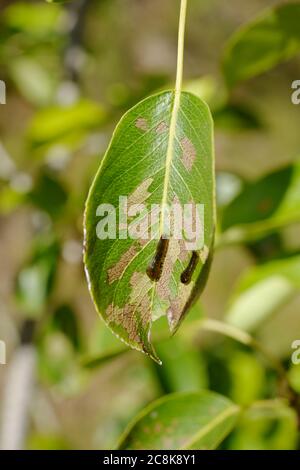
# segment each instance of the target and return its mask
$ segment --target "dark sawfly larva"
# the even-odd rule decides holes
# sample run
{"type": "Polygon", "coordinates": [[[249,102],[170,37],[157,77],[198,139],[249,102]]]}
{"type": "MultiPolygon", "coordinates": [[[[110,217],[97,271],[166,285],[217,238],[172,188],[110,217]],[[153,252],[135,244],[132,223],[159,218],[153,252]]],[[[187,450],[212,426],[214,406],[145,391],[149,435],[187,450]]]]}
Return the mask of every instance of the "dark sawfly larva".
{"type": "Polygon", "coordinates": [[[192,254],[189,264],[186,269],[185,269],[181,275],[181,281],[182,283],[187,285],[191,282],[192,276],[198,264],[199,260],[199,254],[195,251],[193,251],[192,254]]]}
{"type": "Polygon", "coordinates": [[[163,267],[166,257],[168,250],[169,244],[169,240],[162,237],[161,237],[159,241],[157,246],[155,255],[153,258],[146,271],[147,274],[150,279],[157,282],[161,278],[163,267]]]}

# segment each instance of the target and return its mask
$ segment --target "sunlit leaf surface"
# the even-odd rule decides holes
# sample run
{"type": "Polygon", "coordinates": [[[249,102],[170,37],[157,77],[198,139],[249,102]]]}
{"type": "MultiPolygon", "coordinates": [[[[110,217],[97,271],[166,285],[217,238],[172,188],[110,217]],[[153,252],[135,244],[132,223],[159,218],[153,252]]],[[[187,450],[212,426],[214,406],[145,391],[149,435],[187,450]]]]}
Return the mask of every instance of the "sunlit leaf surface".
{"type": "MultiPolygon", "coordinates": [[[[158,360],[152,347],[150,338],[151,322],[163,315],[167,315],[171,332],[176,330],[192,302],[200,293],[206,281],[212,254],[215,221],[214,212],[214,175],[212,119],[207,106],[198,98],[188,93],[182,93],[179,108],[174,110],[174,92],[165,92],[147,99],[136,106],[123,117],[116,130],[109,148],[91,189],[87,203],[85,222],[85,263],[92,295],[98,311],[113,331],[129,345],[150,355],[158,360]],[[188,284],[181,283],[181,274],[190,266],[193,249],[190,244],[171,235],[159,279],[151,280],[146,271],[157,252],[158,242],[163,235],[164,225],[161,221],[163,216],[155,217],[154,205],[159,208],[166,206],[172,207],[176,204],[182,207],[189,203],[196,215],[196,204],[204,204],[204,220],[199,221],[197,234],[203,233],[203,244],[197,248],[199,260],[188,284]],[[100,239],[99,230],[103,228],[98,207],[102,204],[109,204],[117,208],[116,239],[100,239]],[[127,215],[135,205],[142,205],[137,225],[135,218],[124,221],[124,214],[120,206],[119,196],[127,196],[127,215]],[[131,228],[139,233],[135,239],[127,236],[131,228]]],[[[197,224],[197,216],[191,215],[191,225],[197,224]]],[[[177,223],[175,214],[170,224],[177,223]]]]}
{"type": "Polygon", "coordinates": [[[228,84],[232,86],[239,82],[250,78],[265,72],[278,64],[291,58],[300,51],[300,31],[299,27],[300,17],[300,4],[297,2],[291,2],[268,10],[247,25],[242,27],[232,38],[229,42],[226,49],[223,65],[224,73],[228,84]]]}
{"type": "Polygon", "coordinates": [[[183,393],[168,395],[153,403],[141,413],[125,432],[118,448],[127,450],[134,449],[205,449],[209,450],[217,448],[224,438],[230,433],[236,422],[239,411],[239,408],[226,398],[212,392],[203,391],[196,393],[183,393]]]}

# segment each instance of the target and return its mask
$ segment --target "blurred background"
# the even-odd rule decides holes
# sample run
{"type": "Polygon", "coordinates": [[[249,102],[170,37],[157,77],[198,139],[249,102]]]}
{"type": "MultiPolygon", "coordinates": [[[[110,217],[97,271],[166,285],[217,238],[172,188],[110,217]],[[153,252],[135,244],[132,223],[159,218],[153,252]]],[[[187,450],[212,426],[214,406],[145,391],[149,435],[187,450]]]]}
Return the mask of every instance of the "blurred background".
{"type": "MultiPolygon", "coordinates": [[[[0,79],[6,83],[6,105],[0,105],[0,338],[7,343],[7,365],[0,365],[0,441],[3,447],[12,446],[34,449],[105,449],[114,447],[127,424],[145,405],[164,394],[177,391],[209,389],[224,394],[243,407],[279,396],[276,374],[259,354],[232,340],[187,326],[204,316],[227,321],[254,334],[262,344],[284,363],[295,391],[300,392],[300,367],[291,364],[291,344],[300,337],[300,235],[297,217],[285,210],[285,223],[273,224],[270,220],[274,212],[265,196],[276,189],[276,208],[295,180],[300,149],[300,108],[291,102],[291,83],[300,77],[299,56],[235,87],[228,97],[221,71],[221,61],[225,44],[235,31],[267,7],[287,3],[268,0],[233,0],[190,0],[185,53],[185,87],[207,100],[214,113],[216,128],[216,151],[220,236],[207,289],[174,339],[163,338],[155,344],[164,366],[159,367],[138,352],[128,350],[113,336],[98,317],[89,295],[82,262],[83,212],[88,190],[117,122],[124,112],[141,99],[156,91],[173,86],[175,73],[179,0],[80,0],[64,3],[2,0],[0,8],[0,79]],[[238,223],[254,224],[254,234],[221,236],[238,223]],[[247,203],[253,200],[258,204],[247,220],[247,203]]],[[[250,407],[236,429],[221,446],[228,449],[295,449],[299,444],[295,417],[290,407],[250,407]]],[[[156,325],[157,332],[164,331],[164,326],[156,325]]]]}

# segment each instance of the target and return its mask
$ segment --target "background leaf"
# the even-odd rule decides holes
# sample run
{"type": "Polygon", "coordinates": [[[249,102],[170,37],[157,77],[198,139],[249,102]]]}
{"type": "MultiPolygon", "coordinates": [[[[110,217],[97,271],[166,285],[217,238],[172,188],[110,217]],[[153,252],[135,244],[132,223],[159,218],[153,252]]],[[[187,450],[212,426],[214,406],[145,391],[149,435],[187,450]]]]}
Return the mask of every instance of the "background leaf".
{"type": "Polygon", "coordinates": [[[44,307],[51,293],[56,272],[59,252],[59,246],[56,240],[46,238],[38,243],[34,248],[29,262],[22,268],[18,274],[16,285],[16,297],[20,306],[23,310],[24,314],[35,317],[43,315],[44,307]]]}
{"type": "Polygon", "coordinates": [[[166,393],[193,391],[198,391],[208,387],[208,381],[205,366],[204,359],[196,348],[191,347],[188,341],[184,341],[176,336],[172,338],[158,343],[156,348],[159,356],[162,361],[162,366],[155,365],[158,377],[163,388],[166,393]]]}
{"type": "Polygon", "coordinates": [[[223,64],[224,75],[229,86],[234,86],[237,82],[248,79],[267,71],[282,62],[292,57],[300,51],[300,32],[299,28],[300,14],[300,4],[296,2],[280,5],[267,11],[237,32],[228,43],[225,54],[223,64]]]}
{"type": "Polygon", "coordinates": [[[57,141],[70,141],[77,140],[84,135],[88,130],[95,129],[103,123],[105,114],[103,108],[98,104],[86,100],[82,100],[69,106],[53,106],[44,109],[37,113],[30,126],[28,132],[28,138],[31,144],[35,146],[46,144],[51,144],[57,141]]]}
{"type": "Polygon", "coordinates": [[[234,450],[291,450],[295,449],[297,441],[297,417],[295,411],[279,400],[271,401],[256,402],[247,410],[243,413],[236,428],[230,437],[228,448],[234,450]]]}
{"type": "Polygon", "coordinates": [[[68,195],[65,188],[57,178],[49,171],[45,171],[40,174],[38,178],[34,187],[28,195],[28,200],[33,204],[43,210],[47,212],[54,217],[61,213],[66,204],[68,195]]]}
{"type": "Polygon", "coordinates": [[[11,64],[11,75],[16,85],[25,98],[34,104],[43,106],[44,105],[49,104],[54,95],[56,83],[50,71],[41,66],[38,61],[31,58],[20,58],[12,61],[11,64]]]}
{"type": "Polygon", "coordinates": [[[269,174],[254,182],[246,182],[242,191],[221,211],[221,227],[223,232],[222,239],[228,241],[238,239],[245,240],[254,240],[285,225],[294,223],[300,221],[300,164],[298,160],[294,164],[286,166],[269,174]]]}
{"type": "Polygon", "coordinates": [[[215,449],[230,432],[234,426],[240,409],[229,400],[212,392],[203,391],[196,393],[185,393],[168,395],[153,403],[144,410],[129,427],[123,436],[120,443],[119,448],[124,450],[153,449],[215,449]]]}
{"type": "Polygon", "coordinates": [[[14,32],[22,32],[39,40],[51,35],[58,33],[62,18],[62,11],[59,6],[53,5],[51,9],[46,4],[42,3],[14,2],[14,4],[9,6],[5,11],[3,15],[2,21],[6,27],[11,29],[14,32]]]}
{"type": "Polygon", "coordinates": [[[289,300],[300,288],[300,256],[298,255],[269,262],[252,268],[243,276],[238,285],[233,296],[233,299],[226,315],[227,321],[235,326],[248,331],[252,331],[289,300]]]}

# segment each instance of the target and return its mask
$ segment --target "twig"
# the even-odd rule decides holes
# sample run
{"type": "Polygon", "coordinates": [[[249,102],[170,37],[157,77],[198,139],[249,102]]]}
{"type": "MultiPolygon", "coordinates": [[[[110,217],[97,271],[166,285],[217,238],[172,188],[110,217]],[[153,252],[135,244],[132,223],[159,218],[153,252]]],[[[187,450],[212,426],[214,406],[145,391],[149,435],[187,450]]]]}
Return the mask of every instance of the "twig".
{"type": "MultiPolygon", "coordinates": [[[[237,341],[257,351],[267,360],[270,365],[277,373],[280,380],[280,395],[288,400],[291,407],[296,411],[298,418],[298,425],[300,430],[300,396],[291,388],[286,371],[281,362],[266,348],[248,333],[233,326],[214,319],[209,319],[205,318],[196,323],[200,329],[221,334],[237,341]]],[[[197,325],[193,324],[188,326],[185,331],[189,333],[192,329],[193,335],[197,329],[197,325]]]]}
{"type": "Polygon", "coordinates": [[[2,403],[2,417],[0,439],[0,449],[5,450],[22,450],[25,445],[28,422],[28,412],[34,386],[36,359],[36,355],[35,348],[31,345],[22,345],[15,353],[8,370],[2,403]]]}
{"type": "Polygon", "coordinates": [[[22,450],[25,445],[28,423],[29,411],[35,379],[36,363],[36,351],[32,342],[36,325],[34,321],[26,320],[23,325],[21,332],[20,339],[21,343],[14,355],[8,366],[3,399],[1,404],[2,408],[2,419],[0,429],[0,449],[7,450],[22,450]]]}

